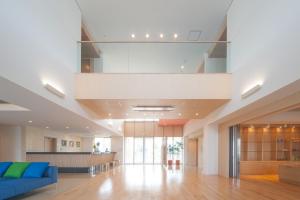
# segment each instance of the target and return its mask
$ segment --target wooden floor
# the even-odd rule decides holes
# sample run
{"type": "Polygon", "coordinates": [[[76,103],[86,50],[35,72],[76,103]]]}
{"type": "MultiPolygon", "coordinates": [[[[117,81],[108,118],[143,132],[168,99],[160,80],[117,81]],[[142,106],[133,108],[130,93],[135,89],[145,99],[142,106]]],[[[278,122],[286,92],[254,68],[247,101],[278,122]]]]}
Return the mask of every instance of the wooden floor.
{"type": "Polygon", "coordinates": [[[266,200],[272,199],[285,200],[300,199],[300,186],[297,186],[283,183],[279,183],[276,176],[249,176],[243,177],[239,180],[230,179],[217,176],[202,176],[200,172],[195,168],[184,168],[170,169],[157,165],[127,165],[121,166],[114,169],[91,178],[85,179],[85,181],[66,191],[60,192],[47,198],[45,196],[41,199],[70,200],[157,200],[191,200],[208,199],[212,200],[219,199],[228,199],[232,200],[237,199],[266,200]]]}

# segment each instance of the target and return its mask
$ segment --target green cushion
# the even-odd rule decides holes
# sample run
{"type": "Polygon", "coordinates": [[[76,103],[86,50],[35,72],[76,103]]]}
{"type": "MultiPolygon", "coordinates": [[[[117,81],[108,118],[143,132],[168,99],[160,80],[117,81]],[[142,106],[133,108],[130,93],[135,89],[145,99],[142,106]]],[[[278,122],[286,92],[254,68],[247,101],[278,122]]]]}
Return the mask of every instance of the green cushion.
{"type": "Polygon", "coordinates": [[[26,169],[30,164],[29,162],[16,162],[11,165],[10,166],[7,170],[3,177],[8,178],[18,178],[22,177],[23,174],[26,169]]]}

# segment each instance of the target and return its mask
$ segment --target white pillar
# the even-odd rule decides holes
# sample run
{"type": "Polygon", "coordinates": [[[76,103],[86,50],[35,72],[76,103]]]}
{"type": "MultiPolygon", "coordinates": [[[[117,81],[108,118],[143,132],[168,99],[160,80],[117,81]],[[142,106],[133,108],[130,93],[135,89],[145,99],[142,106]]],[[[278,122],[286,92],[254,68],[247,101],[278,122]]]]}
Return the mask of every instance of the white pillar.
{"type": "Polygon", "coordinates": [[[0,128],[0,161],[25,161],[26,159],[26,150],[25,145],[26,147],[25,136],[25,132],[23,128],[19,126],[1,125],[0,128]]]}
{"type": "Polygon", "coordinates": [[[202,171],[204,175],[217,175],[218,173],[218,126],[216,125],[208,125],[204,127],[203,132],[203,169],[202,171]]]}

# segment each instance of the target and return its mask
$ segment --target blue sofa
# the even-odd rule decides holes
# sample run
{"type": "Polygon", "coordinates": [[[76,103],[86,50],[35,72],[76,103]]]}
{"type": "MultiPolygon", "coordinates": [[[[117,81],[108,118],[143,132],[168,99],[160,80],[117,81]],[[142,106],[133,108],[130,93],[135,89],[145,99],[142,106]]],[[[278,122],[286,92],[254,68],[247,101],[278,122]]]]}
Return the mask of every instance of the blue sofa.
{"type": "Polygon", "coordinates": [[[58,173],[57,167],[49,166],[44,174],[42,178],[26,178],[12,179],[4,178],[0,177],[0,200],[5,199],[12,197],[29,192],[35,189],[36,189],[52,184],[57,183],[57,179],[58,173]]]}

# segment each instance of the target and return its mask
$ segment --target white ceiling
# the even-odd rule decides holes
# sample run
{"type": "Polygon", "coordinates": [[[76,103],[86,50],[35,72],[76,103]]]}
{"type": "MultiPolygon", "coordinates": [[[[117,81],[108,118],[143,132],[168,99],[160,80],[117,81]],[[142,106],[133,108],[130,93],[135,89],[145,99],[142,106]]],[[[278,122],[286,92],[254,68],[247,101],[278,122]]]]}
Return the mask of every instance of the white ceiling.
{"type": "Polygon", "coordinates": [[[178,34],[177,40],[187,40],[190,31],[199,30],[202,32],[199,40],[215,40],[218,33],[219,29],[222,24],[232,0],[146,0],[77,0],[83,16],[83,21],[94,40],[131,40],[130,36],[133,32],[136,36],[135,40],[145,40],[145,33],[151,34],[149,40],[159,40],[159,34],[164,32],[164,40],[171,40],[174,33],[178,34]]]}

